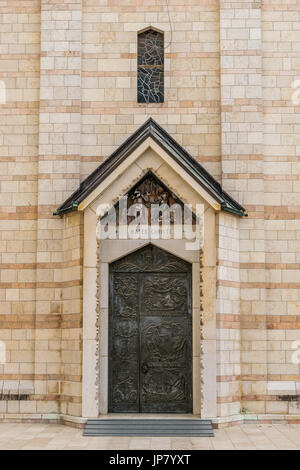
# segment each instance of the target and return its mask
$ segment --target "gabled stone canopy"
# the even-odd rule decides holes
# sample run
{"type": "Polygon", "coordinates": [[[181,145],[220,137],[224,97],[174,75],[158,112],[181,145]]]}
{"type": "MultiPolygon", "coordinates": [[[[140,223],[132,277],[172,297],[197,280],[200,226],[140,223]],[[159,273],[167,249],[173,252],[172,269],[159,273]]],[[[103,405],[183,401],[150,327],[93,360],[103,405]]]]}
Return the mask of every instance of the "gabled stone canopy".
{"type": "Polygon", "coordinates": [[[87,198],[104,179],[114,171],[121,162],[122,162],[148,138],[150,137],[182,167],[220,206],[222,210],[241,216],[246,216],[245,209],[229,195],[224,191],[219,183],[180,145],[160,126],[151,118],[150,118],[139,128],[109,157],[100,165],[81,183],[79,187],[64,203],[59,206],[54,215],[62,215],[71,211],[77,210],[79,204],[87,198]]]}

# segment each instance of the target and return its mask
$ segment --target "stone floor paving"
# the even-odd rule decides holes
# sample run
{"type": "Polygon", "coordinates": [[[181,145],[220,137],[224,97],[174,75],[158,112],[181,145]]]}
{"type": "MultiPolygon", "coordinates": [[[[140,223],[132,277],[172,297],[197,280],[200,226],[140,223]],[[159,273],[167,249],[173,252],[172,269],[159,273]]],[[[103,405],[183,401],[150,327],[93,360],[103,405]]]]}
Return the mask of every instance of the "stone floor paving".
{"type": "Polygon", "coordinates": [[[105,450],[209,450],[280,450],[284,449],[295,450],[300,449],[300,424],[264,424],[260,425],[248,424],[215,430],[215,438],[201,437],[192,437],[188,438],[180,437],[82,437],[82,430],[55,424],[14,424],[0,423],[0,450],[44,450],[48,449],[55,450],[90,450],[94,449],[105,450]]]}

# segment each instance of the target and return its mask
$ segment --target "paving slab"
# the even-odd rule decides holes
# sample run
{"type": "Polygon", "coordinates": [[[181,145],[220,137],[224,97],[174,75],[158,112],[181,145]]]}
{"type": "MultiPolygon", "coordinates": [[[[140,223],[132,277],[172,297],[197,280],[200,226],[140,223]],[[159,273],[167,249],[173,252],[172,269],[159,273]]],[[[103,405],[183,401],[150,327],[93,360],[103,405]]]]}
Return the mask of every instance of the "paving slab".
{"type": "Polygon", "coordinates": [[[215,430],[215,437],[165,437],[161,438],[153,437],[96,437],[82,436],[82,429],[71,428],[63,425],[51,424],[42,425],[37,423],[22,424],[12,423],[0,423],[0,450],[47,450],[90,450],[94,449],[101,450],[249,450],[285,450],[300,450],[300,425],[292,424],[246,424],[215,430]]]}

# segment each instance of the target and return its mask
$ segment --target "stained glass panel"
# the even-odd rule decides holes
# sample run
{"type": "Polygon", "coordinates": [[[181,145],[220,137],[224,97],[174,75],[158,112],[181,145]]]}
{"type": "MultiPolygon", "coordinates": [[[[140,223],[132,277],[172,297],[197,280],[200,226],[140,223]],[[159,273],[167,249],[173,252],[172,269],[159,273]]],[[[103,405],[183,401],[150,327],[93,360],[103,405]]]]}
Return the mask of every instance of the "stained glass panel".
{"type": "Polygon", "coordinates": [[[160,103],[164,101],[164,41],[163,34],[153,30],[148,30],[138,35],[138,84],[137,88],[138,92],[138,102],[143,103],[160,103]]]}

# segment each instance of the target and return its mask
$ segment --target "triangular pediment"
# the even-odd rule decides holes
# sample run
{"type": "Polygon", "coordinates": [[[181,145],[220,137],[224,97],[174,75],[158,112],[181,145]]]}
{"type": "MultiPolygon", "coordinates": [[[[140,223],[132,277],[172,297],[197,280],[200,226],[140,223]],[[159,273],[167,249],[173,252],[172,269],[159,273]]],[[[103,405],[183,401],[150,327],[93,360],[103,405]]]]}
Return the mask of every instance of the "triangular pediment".
{"type": "MultiPolygon", "coordinates": [[[[144,206],[148,214],[148,223],[151,224],[151,208],[156,205],[171,207],[180,206],[182,217],[179,217],[178,223],[182,218],[185,210],[194,222],[196,220],[196,216],[193,212],[186,208],[184,208],[184,202],[149,170],[141,179],[124,194],[127,200],[126,206],[128,211],[132,205],[141,204],[144,206]]],[[[115,205],[117,220],[119,222],[119,200],[115,205]]],[[[170,214],[170,220],[171,224],[176,223],[174,216],[174,214],[170,214]]],[[[134,218],[134,216],[127,215],[129,224],[134,218]]]]}
{"type": "Polygon", "coordinates": [[[150,118],[138,129],[109,157],[101,164],[82,182],[77,190],[62,204],[58,208],[54,215],[62,215],[71,211],[77,210],[79,206],[82,206],[84,201],[92,201],[93,195],[97,196],[97,188],[108,178],[134,153],[145,146],[145,142],[149,147],[154,146],[161,149],[167,157],[172,159],[174,163],[180,168],[180,172],[188,175],[196,185],[202,188],[202,197],[207,200],[214,201],[221,209],[241,216],[245,214],[245,209],[222,189],[221,185],[181,146],[160,126],[151,118],[150,118]]]}

